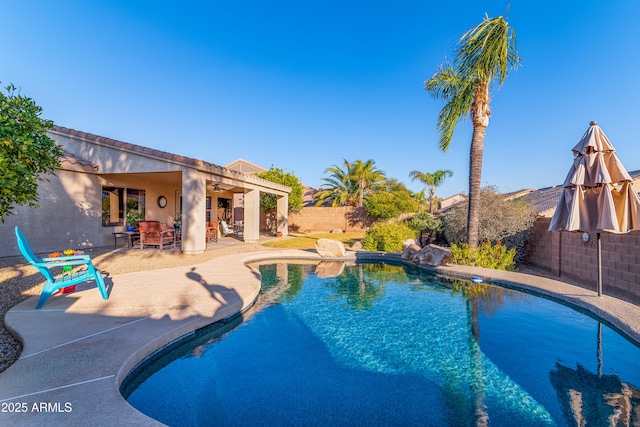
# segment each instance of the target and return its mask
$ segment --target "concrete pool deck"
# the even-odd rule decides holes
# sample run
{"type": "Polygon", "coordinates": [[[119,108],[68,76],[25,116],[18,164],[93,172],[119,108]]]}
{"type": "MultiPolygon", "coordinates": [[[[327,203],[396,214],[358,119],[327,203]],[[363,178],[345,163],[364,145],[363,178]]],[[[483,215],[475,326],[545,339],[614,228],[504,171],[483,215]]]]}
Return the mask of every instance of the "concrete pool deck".
{"type": "MultiPolygon", "coordinates": [[[[221,255],[201,264],[124,274],[105,278],[111,297],[104,302],[93,284],[84,285],[74,293],[54,296],[39,310],[35,310],[36,298],[29,299],[12,308],[5,317],[5,323],[25,344],[21,357],[0,376],[0,425],[24,426],[47,425],[137,426],[162,425],[131,407],[120,394],[119,386],[130,370],[153,351],[189,332],[235,314],[251,305],[259,293],[260,275],[245,263],[266,260],[323,260],[313,252],[290,250],[221,255]]],[[[596,293],[552,279],[526,274],[459,266],[447,266],[429,270],[443,275],[464,278],[479,276],[487,283],[502,283],[567,302],[596,314],[636,341],[640,343],[640,307],[608,296],[597,297],[596,293]]],[[[398,256],[359,253],[358,260],[399,261],[398,256]]],[[[349,252],[348,262],[356,260],[356,254],[349,252]]]]}

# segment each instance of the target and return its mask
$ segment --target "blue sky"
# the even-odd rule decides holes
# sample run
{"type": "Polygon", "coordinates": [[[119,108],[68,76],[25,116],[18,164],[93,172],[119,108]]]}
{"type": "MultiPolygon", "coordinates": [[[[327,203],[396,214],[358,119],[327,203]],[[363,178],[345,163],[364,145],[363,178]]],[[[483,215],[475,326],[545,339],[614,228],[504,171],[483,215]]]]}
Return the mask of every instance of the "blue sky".
{"type": "MultiPolygon", "coordinates": [[[[12,83],[44,108],[43,116],[59,125],[224,165],[240,157],[266,167],[277,166],[297,175],[305,185],[321,186],[325,168],[347,161],[374,159],[378,168],[417,191],[423,186],[409,180],[409,171],[454,170],[454,176],[437,189],[438,197],[468,191],[468,157],[471,132],[469,120],[458,126],[449,152],[439,151],[436,118],[443,104],[429,96],[422,85],[453,52],[460,35],[481,21],[485,13],[492,17],[505,14],[507,1],[462,0],[458,1],[270,1],[58,0],[4,0],[0,5],[2,15],[0,81],[3,87],[12,83]]],[[[593,120],[597,120],[616,148],[627,170],[640,170],[639,118],[640,80],[639,76],[640,2],[633,0],[534,1],[512,0],[507,18],[515,30],[523,66],[492,92],[492,117],[486,134],[482,182],[508,191],[562,184],[572,162],[571,150],[593,120]]]]}

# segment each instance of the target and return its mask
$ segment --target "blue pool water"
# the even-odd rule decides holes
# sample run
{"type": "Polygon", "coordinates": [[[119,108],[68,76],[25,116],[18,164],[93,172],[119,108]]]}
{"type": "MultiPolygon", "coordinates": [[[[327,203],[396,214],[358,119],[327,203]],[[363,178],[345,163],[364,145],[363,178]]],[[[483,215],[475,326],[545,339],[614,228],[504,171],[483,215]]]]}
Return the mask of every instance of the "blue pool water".
{"type": "MultiPolygon", "coordinates": [[[[498,287],[433,277],[410,267],[371,264],[347,266],[339,277],[318,277],[314,265],[276,264],[259,266],[263,277],[263,293],[247,319],[216,326],[198,333],[133,372],[123,385],[123,392],[129,403],[140,411],[171,426],[293,425],[506,426],[640,425],[640,348],[597,320],[565,306],[521,292],[498,287]]],[[[316,270],[326,276],[326,265],[316,270]]]]}

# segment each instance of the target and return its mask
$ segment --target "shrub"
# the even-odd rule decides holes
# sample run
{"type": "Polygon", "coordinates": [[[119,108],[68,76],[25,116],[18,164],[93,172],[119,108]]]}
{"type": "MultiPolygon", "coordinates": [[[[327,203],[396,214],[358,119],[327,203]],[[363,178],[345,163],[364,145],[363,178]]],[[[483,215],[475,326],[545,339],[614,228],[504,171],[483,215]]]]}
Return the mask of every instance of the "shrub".
{"type": "Polygon", "coordinates": [[[469,245],[465,243],[461,245],[451,244],[452,256],[450,263],[454,264],[481,267],[499,270],[516,271],[514,258],[516,254],[516,248],[509,249],[499,241],[494,244],[487,242],[482,242],[474,252],[469,245]]]}
{"type": "Polygon", "coordinates": [[[403,248],[402,246],[404,241],[416,237],[416,232],[404,223],[397,222],[388,224],[375,224],[367,231],[362,243],[365,250],[392,252],[400,252],[403,248]]]}
{"type": "Polygon", "coordinates": [[[441,220],[436,218],[432,214],[422,211],[424,212],[418,212],[408,223],[409,227],[416,231],[421,231],[426,229],[430,231],[437,232],[441,231],[445,228],[441,220]]]}
{"type": "MultiPolygon", "coordinates": [[[[531,238],[533,225],[535,218],[535,212],[531,205],[521,200],[512,200],[501,194],[493,187],[486,187],[481,191],[480,205],[479,242],[486,241],[494,242],[501,241],[504,246],[516,249],[515,261],[523,262],[525,258],[525,244],[531,238]]],[[[444,220],[445,237],[450,244],[459,244],[466,243],[466,234],[468,202],[463,202],[450,210],[444,220]]]]}

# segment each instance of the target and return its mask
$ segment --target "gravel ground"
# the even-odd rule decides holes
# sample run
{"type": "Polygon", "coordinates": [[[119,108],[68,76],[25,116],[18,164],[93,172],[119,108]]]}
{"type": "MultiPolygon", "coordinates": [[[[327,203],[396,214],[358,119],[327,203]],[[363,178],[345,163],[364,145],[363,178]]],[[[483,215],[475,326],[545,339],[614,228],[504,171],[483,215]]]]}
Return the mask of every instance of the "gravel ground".
{"type": "MultiPolygon", "coordinates": [[[[168,251],[129,249],[105,250],[84,251],[90,255],[97,269],[112,276],[131,272],[188,265],[201,263],[220,255],[270,249],[259,244],[242,243],[237,241],[229,243],[225,242],[221,247],[209,249],[202,254],[190,255],[185,255],[178,251],[168,251]]],[[[0,259],[0,372],[6,370],[19,356],[22,350],[22,344],[5,328],[4,317],[7,311],[12,307],[30,297],[39,295],[44,285],[44,279],[37,269],[29,264],[21,257],[0,259]]]]}

